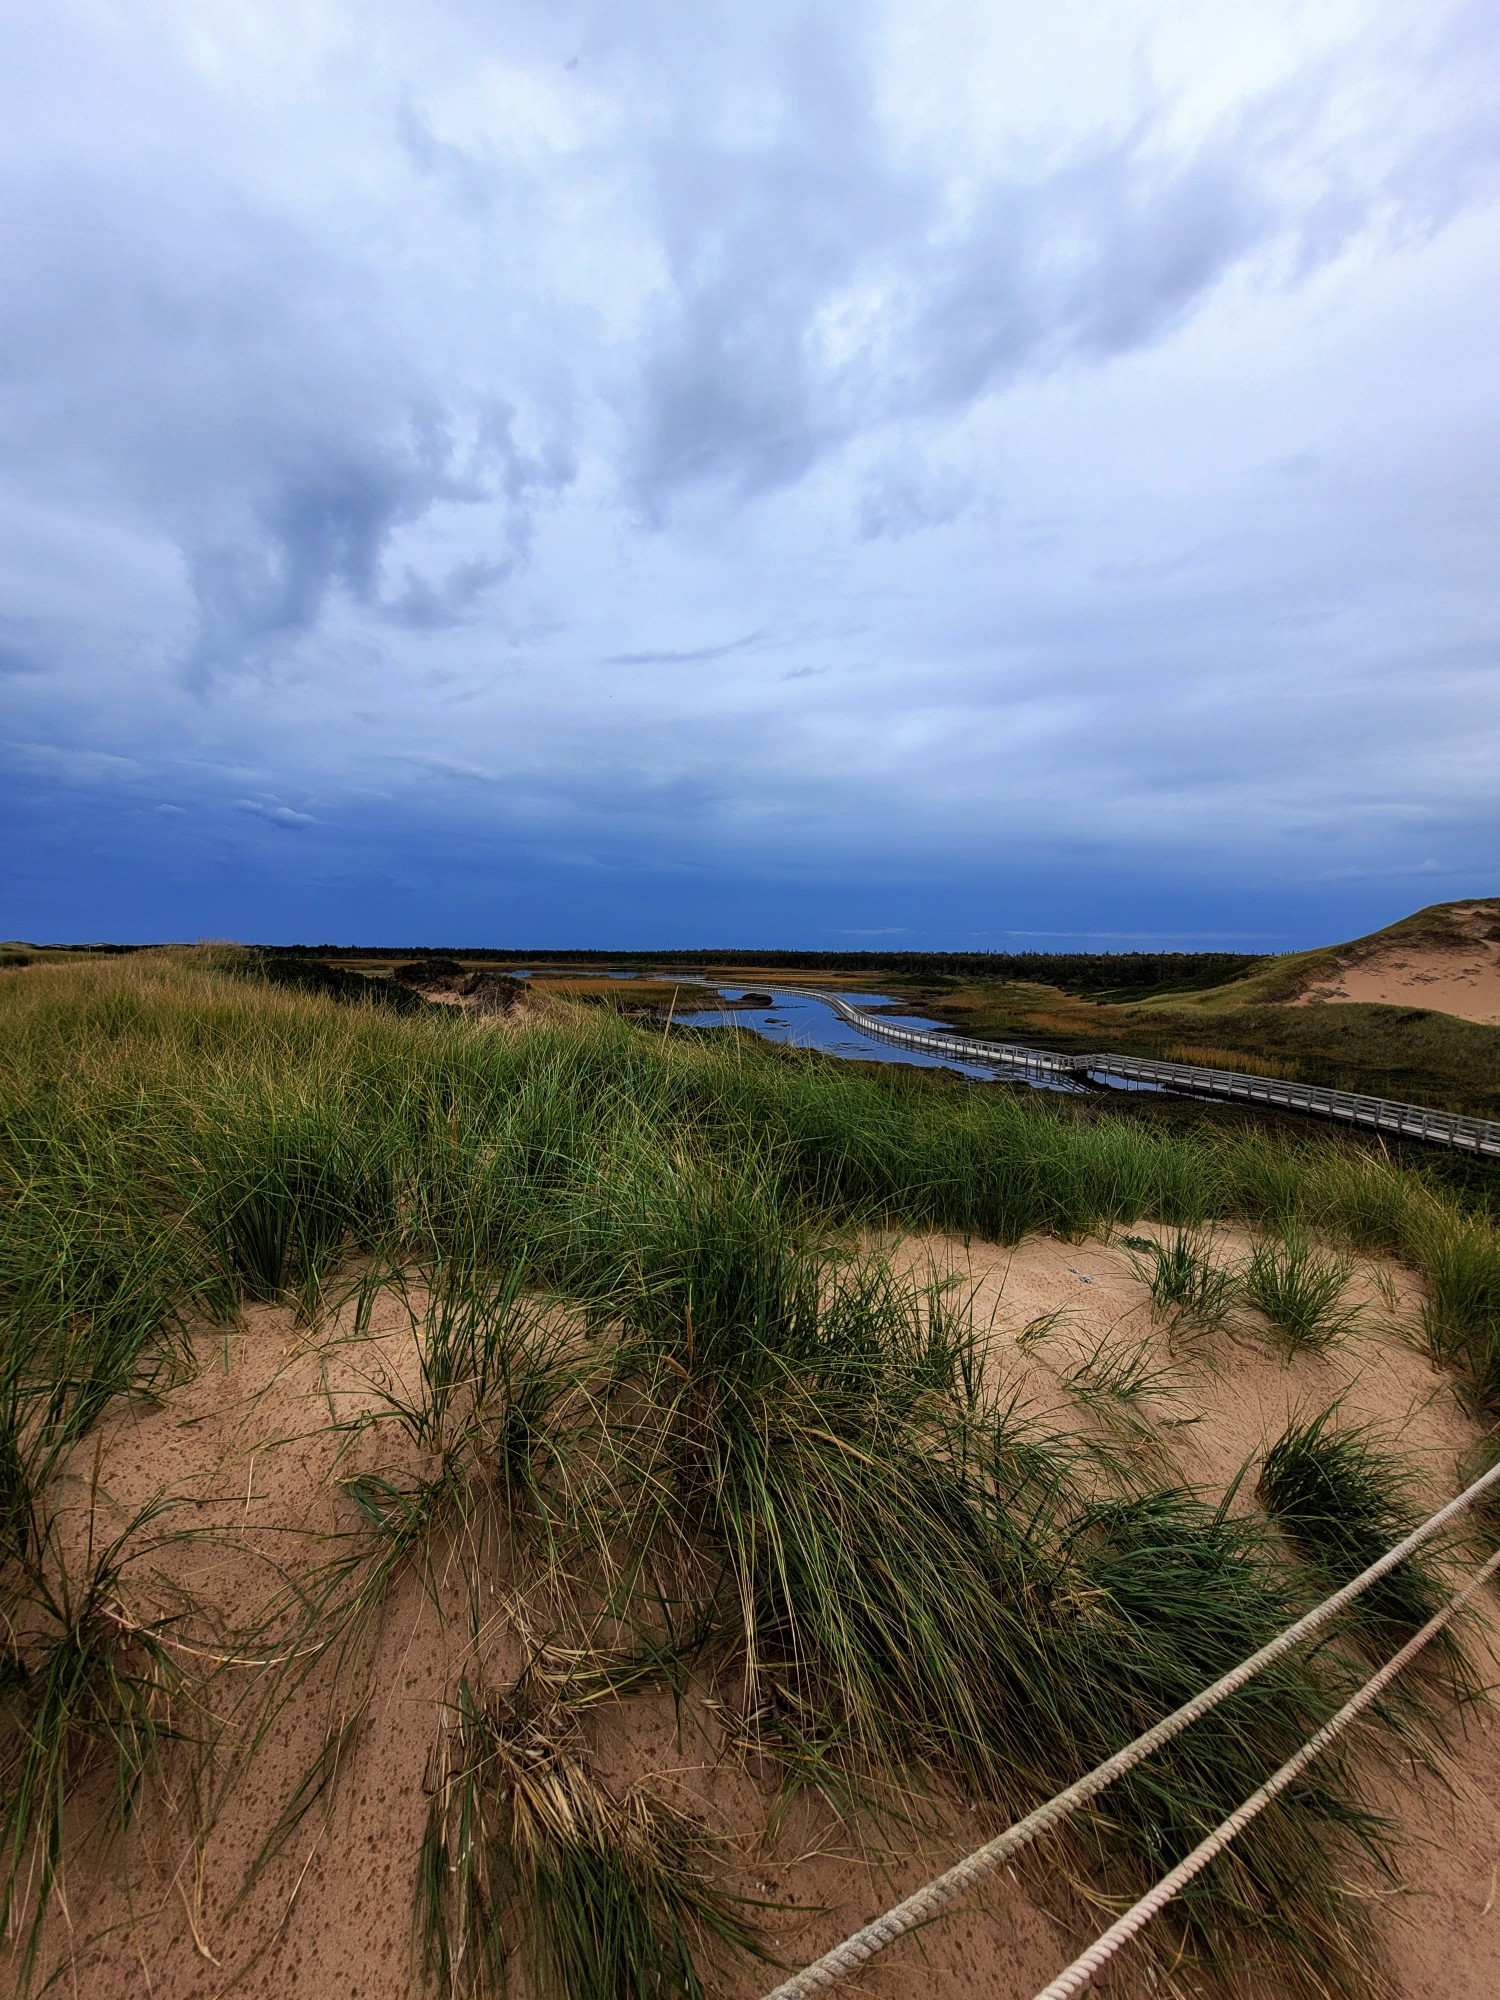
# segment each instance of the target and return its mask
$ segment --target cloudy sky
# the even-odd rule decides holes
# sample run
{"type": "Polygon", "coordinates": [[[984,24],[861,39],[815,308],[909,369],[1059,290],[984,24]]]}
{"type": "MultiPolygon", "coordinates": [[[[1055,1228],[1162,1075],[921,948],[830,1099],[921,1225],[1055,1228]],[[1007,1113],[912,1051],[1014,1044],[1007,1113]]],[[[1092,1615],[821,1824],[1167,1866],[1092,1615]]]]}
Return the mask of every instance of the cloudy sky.
{"type": "Polygon", "coordinates": [[[1500,888],[1500,13],[1491,0],[1050,0],[694,0],[0,0],[0,936],[640,945],[700,943],[1045,948],[1046,942],[1284,947],[1352,934],[1425,903],[1500,888]]]}

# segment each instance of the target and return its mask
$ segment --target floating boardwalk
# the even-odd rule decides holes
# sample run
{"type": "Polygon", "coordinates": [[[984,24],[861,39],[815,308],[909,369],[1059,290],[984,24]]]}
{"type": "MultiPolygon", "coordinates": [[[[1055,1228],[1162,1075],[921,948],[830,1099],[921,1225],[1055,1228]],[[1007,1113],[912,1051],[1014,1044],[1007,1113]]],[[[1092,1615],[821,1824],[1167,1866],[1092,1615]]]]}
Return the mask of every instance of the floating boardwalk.
{"type": "Polygon", "coordinates": [[[1393,1136],[1425,1141],[1483,1157],[1500,1159],[1500,1122],[1364,1095],[1247,1074],[1111,1054],[1066,1055],[1030,1047],[900,1026],[852,1005],[835,993],[814,993],[849,1024],[874,1037],[931,1053],[938,1053],[1043,1080],[1079,1084],[1105,1079],[1152,1086],[1174,1094],[1240,1101],[1296,1111],[1393,1136]]]}

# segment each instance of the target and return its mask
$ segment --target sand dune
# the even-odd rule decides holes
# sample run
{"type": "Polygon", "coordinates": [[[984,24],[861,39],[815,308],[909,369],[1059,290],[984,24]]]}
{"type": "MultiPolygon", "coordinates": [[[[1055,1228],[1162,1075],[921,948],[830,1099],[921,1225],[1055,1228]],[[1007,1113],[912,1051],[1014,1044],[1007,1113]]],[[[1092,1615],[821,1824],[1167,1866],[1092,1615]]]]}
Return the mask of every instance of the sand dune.
{"type": "MultiPolygon", "coordinates": [[[[133,1893],[124,1893],[114,1862],[93,1845],[69,1867],[66,1918],[51,1929],[46,1968],[65,1990],[105,1999],[203,2000],[218,1994],[406,2000],[424,1990],[412,1964],[411,1895],[438,1706],[451,1691],[452,1582],[441,1565],[428,1583],[411,1574],[392,1593],[361,1669],[340,1686],[324,1666],[298,1689],[207,1826],[168,1788],[145,1804],[132,1839],[133,1893]],[[239,1894],[260,1845],[340,1718],[353,1728],[336,1780],[239,1894]]],[[[1357,1332],[1328,1353],[1287,1360],[1251,1330],[1176,1341],[1158,1319],[1126,1249],[1032,1238],[1013,1251],[931,1235],[892,1246],[898,1263],[954,1272],[987,1328],[990,1380],[1040,1416],[1089,1425],[1067,1388],[1073,1370],[1103,1339],[1150,1340],[1162,1370],[1150,1397],[1155,1472],[1218,1495],[1294,1414],[1341,1399],[1349,1420],[1376,1421],[1403,1444],[1417,1498],[1434,1506],[1454,1492],[1475,1427],[1408,1334],[1422,1304],[1415,1279],[1399,1266],[1363,1260],[1355,1285],[1363,1307],[1357,1332]],[[1053,1312],[1061,1316],[1039,1339],[1017,1335],[1053,1312]]],[[[411,1322],[392,1300],[358,1331],[346,1312],[311,1336],[287,1311],[252,1305],[233,1334],[205,1334],[202,1371],[152,1409],[130,1408],[106,1428],[96,1476],[114,1508],[134,1509],[166,1484],[181,1492],[205,1541],[175,1543],[163,1555],[229,1619],[249,1614],[270,1573],[312,1575],[340,1518],[340,1479],[373,1445],[327,1429],[374,1406],[373,1385],[413,1367],[411,1322]]],[[[689,1688],[679,1710],[661,1690],[590,1711],[587,1748],[592,1763],[613,1786],[648,1778],[740,1844],[745,1893],[766,1899],[768,1943],[789,1964],[802,1962],[942,1868],[986,1830],[954,1800],[946,1827],[871,1853],[809,1796],[767,1837],[773,1791],[728,1724],[721,1689],[689,1688]]],[[[1500,1991],[1500,1918],[1492,1914],[1500,1827],[1500,1734],[1493,1705],[1481,1700],[1455,1736],[1451,1793],[1434,1774],[1390,1776],[1378,1794],[1397,1829],[1404,1888],[1372,1882],[1394,2000],[1480,2000],[1500,1991]]],[[[946,1919],[880,1957],[857,1988],[872,2000],[899,2000],[916,1986],[935,2000],[1027,2000],[1094,1930],[1091,1914],[1067,1895],[1041,1855],[960,1902],[946,1919]]],[[[1140,1960],[1123,1963],[1108,1990],[1128,2000],[1157,1991],[1140,1960]]],[[[497,1673],[521,1657],[500,1595],[493,1610],[497,1673]]],[[[714,1991],[724,2000],[751,2000],[770,1980],[747,1965],[714,1991]]],[[[1243,1233],[1223,1231],[1222,1255],[1243,1255],[1243,1233]]],[[[1493,1603],[1485,1605],[1474,1636],[1496,1629],[1493,1603]]],[[[1232,1504],[1254,1506],[1251,1479],[1232,1504]]]]}
{"type": "Polygon", "coordinates": [[[1337,949],[1321,962],[1289,1004],[1308,1005],[1323,1002],[1363,1002],[1434,1009],[1485,1025],[1500,1025],[1500,899],[1445,906],[1442,925],[1398,927],[1337,949]]]}

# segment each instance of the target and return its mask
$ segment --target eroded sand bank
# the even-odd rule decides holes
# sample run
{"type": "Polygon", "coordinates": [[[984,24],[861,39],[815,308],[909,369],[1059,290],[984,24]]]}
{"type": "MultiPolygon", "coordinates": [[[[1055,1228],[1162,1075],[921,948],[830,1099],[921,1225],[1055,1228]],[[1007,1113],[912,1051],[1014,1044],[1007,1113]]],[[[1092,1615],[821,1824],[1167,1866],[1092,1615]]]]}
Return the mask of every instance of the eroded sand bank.
{"type": "Polygon", "coordinates": [[[1343,948],[1290,1004],[1305,1005],[1331,1001],[1359,1002],[1418,1007],[1448,1013],[1483,1025],[1500,1025],[1500,903],[1490,901],[1456,906],[1446,913],[1445,933],[1386,934],[1343,948]]]}

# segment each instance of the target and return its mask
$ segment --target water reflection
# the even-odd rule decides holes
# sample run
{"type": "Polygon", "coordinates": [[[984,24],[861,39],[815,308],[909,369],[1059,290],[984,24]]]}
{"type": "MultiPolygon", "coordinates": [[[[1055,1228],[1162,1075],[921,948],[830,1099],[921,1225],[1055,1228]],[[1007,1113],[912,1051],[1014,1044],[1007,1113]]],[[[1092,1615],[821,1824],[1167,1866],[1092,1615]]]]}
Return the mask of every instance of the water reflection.
{"type": "MultiPolygon", "coordinates": [[[[771,1041],[820,1050],[841,1057],[946,1069],[974,1079],[992,1080],[998,1075],[1015,1075],[1011,1071],[933,1052],[911,1049],[870,1036],[842,1019],[827,1003],[797,990],[723,986],[711,989],[724,999],[737,1000],[748,992],[772,991],[772,1008],[723,1010],[707,1006],[694,1011],[686,993],[679,999],[676,1019],[679,1024],[700,1027],[742,1026],[771,1041]]],[[[877,993],[841,994],[852,1005],[867,1009],[888,1009],[892,1004],[890,996],[877,993]]],[[[885,1015],[896,1026],[942,1032],[945,1024],[908,1014],[885,1015]]],[[[1037,1086],[1066,1089],[1075,1086],[1049,1081],[1037,1086]]],[[[1020,1080],[1039,1082],[1028,1075],[1020,1080]]]]}

